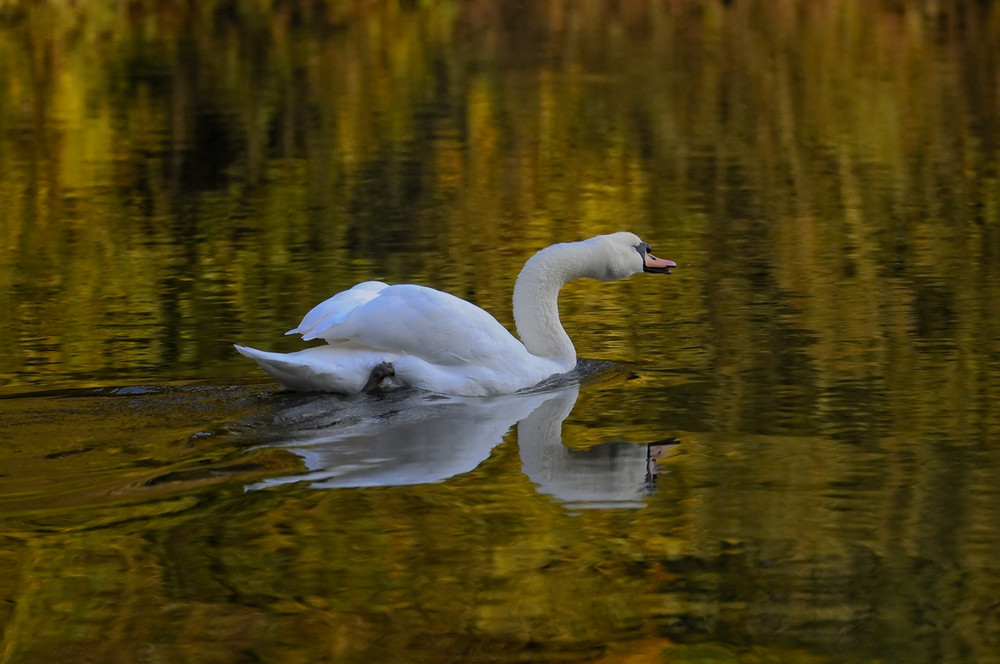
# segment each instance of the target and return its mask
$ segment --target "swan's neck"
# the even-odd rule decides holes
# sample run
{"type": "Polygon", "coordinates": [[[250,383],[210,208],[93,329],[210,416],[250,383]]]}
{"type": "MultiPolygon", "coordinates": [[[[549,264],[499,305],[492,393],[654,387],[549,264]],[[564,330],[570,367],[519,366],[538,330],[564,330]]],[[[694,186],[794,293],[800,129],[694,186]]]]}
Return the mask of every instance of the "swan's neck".
{"type": "Polygon", "coordinates": [[[567,282],[585,275],[584,268],[588,251],[581,243],[564,243],[548,247],[540,251],[527,261],[516,281],[513,297],[513,313],[517,330],[523,344],[531,354],[554,361],[561,365],[563,371],[570,371],[576,364],[575,348],[560,322],[558,306],[558,295],[561,288],[567,282]]]}

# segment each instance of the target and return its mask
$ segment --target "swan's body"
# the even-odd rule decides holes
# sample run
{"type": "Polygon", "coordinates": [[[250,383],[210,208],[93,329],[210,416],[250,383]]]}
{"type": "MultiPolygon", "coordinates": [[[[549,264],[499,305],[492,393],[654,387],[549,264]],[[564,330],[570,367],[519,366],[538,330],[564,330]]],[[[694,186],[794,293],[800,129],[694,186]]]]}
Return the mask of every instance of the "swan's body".
{"type": "Polygon", "coordinates": [[[669,273],[674,263],[651,256],[648,246],[632,233],[614,233],[579,242],[556,244],[540,251],[524,265],[514,288],[513,313],[521,341],[512,336],[491,314],[464,300],[429,287],[413,285],[390,285],[375,281],[363,282],[315,306],[291,333],[301,334],[304,340],[323,339],[328,344],[286,354],[235,346],[285,386],[296,390],[356,393],[381,384],[412,387],[453,395],[480,396],[510,393],[533,386],[551,376],[572,370],[576,364],[575,348],[559,322],[557,294],[564,283],[582,276],[611,281],[644,271],[669,273]]]}

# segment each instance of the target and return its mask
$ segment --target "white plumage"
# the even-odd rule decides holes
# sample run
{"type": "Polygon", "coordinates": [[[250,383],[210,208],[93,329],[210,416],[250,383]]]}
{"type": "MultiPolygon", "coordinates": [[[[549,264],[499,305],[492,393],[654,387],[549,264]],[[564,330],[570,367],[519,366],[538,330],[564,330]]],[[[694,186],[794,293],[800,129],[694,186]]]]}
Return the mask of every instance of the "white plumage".
{"type": "Polygon", "coordinates": [[[301,334],[304,340],[323,339],[328,344],[291,353],[273,353],[236,345],[238,352],[256,361],[266,371],[290,389],[354,394],[377,385],[410,387],[454,395],[477,396],[511,393],[535,385],[553,375],[572,370],[576,363],[575,351],[559,321],[557,300],[560,287],[574,278],[618,279],[644,270],[669,273],[674,263],[651,256],[648,246],[632,233],[614,233],[579,242],[556,244],[540,251],[527,262],[517,281],[514,293],[514,316],[522,342],[515,338],[488,312],[462,299],[432,288],[409,284],[392,286],[376,281],[363,282],[315,306],[289,334],[301,334]]]}

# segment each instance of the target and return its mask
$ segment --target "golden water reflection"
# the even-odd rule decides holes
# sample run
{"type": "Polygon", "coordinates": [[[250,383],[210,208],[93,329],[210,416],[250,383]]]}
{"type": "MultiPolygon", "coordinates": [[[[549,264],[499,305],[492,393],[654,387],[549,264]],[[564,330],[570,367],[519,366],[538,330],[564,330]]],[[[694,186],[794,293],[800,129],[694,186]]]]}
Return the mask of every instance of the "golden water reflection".
{"type": "Polygon", "coordinates": [[[0,3],[0,394],[0,495],[0,556],[13,572],[0,578],[1,659],[374,661],[406,653],[414,660],[551,659],[626,661],[629,656],[791,660],[991,661],[1000,635],[996,575],[1000,345],[1000,91],[1000,12],[989,3],[809,2],[484,2],[403,3],[0,3]],[[267,437],[271,427],[231,429],[286,398],[231,349],[233,341],[285,351],[299,346],[283,334],[316,302],[365,278],[426,283],[472,299],[509,326],[512,280],[528,255],[549,243],[627,227],[681,266],[669,278],[570,284],[562,298],[563,319],[582,356],[627,363],[614,379],[585,385],[559,429],[564,448],[582,453],[603,444],[680,440],[641,510],[574,510],[526,470],[520,431],[504,431],[472,469],[436,483],[320,491],[296,483],[247,492],[245,487],[304,472],[305,459],[267,437]]]}

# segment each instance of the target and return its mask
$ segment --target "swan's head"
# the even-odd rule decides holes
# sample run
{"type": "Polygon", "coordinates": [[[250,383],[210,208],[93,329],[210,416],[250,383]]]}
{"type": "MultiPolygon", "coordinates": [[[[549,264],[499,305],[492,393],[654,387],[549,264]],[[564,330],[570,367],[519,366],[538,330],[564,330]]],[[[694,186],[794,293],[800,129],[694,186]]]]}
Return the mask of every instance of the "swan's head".
{"type": "Polygon", "coordinates": [[[597,236],[583,242],[592,248],[593,258],[586,276],[605,281],[621,279],[642,272],[669,274],[676,265],[673,261],[659,258],[653,255],[650,246],[633,233],[627,232],[618,232],[613,234],[597,236]]]}

